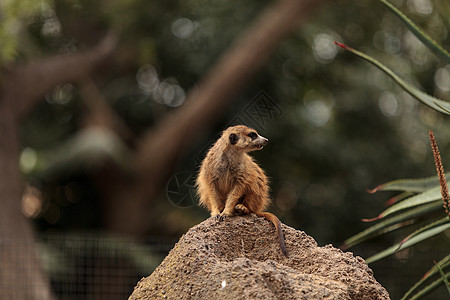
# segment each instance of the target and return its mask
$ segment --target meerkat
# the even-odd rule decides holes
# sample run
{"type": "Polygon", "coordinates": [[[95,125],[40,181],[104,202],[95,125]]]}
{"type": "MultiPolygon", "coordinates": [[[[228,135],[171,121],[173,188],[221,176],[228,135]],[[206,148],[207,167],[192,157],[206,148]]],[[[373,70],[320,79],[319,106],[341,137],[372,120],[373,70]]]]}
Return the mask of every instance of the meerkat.
{"type": "Polygon", "coordinates": [[[277,234],[282,253],[287,257],[287,253],[280,221],[274,214],[264,211],[270,203],[268,180],[264,172],[248,153],[256,150],[260,150],[268,143],[268,139],[261,136],[254,129],[241,125],[230,127],[223,131],[221,136],[210,149],[201,164],[196,183],[199,203],[210,211],[211,215],[220,221],[236,213],[247,214],[253,213],[266,219],[274,224],[277,234]]]}

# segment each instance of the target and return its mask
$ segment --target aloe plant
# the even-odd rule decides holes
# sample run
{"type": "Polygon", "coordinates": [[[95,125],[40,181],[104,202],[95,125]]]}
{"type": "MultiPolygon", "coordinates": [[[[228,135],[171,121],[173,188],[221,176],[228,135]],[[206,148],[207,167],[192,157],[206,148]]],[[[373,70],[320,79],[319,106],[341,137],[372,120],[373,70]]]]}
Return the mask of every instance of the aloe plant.
{"type": "Polygon", "coordinates": [[[448,278],[450,275],[449,271],[446,275],[444,272],[444,268],[448,268],[450,265],[450,255],[447,255],[433,267],[413,286],[405,293],[401,300],[412,299],[419,299],[419,298],[438,286],[443,283],[445,283],[448,291],[450,295],[450,288],[448,282],[448,278]],[[433,275],[436,275],[438,272],[441,276],[441,277],[425,285],[423,283],[429,282],[433,275]]]}
{"type": "Polygon", "coordinates": [[[388,75],[407,92],[412,96],[424,104],[437,111],[445,114],[450,115],[450,103],[448,102],[430,95],[420,90],[400,77],[392,70],[374,58],[348,46],[338,42],[335,42],[335,44],[344,49],[367,61],[371,63],[377,67],[388,75]]]}
{"type": "MultiPolygon", "coordinates": [[[[370,238],[384,234],[413,224],[417,224],[419,219],[428,220],[426,224],[410,234],[398,243],[366,259],[369,264],[426,240],[450,228],[450,200],[444,172],[438,148],[432,130],[429,134],[436,165],[438,176],[419,179],[404,179],[392,181],[379,186],[369,192],[373,193],[379,191],[399,191],[400,194],[390,199],[387,203],[389,207],[374,218],[362,220],[368,222],[379,221],[375,224],[343,242],[343,248],[348,248],[365,241],[370,238]],[[438,217],[430,217],[431,213],[438,213],[444,206],[445,215],[438,217]]],[[[406,81],[389,68],[376,59],[368,55],[339,42],[335,42],[335,44],[372,64],[389,76],[408,93],[427,106],[443,114],[450,115],[450,103],[425,93],[406,81]]],[[[402,299],[418,299],[444,283],[450,296],[450,285],[448,279],[450,275],[450,255],[448,255],[427,272],[422,279],[418,282],[404,295],[402,299]]],[[[415,24],[402,12],[386,0],[378,0],[384,5],[405,24],[408,29],[438,57],[450,64],[450,54],[415,24]]]]}
{"type": "MultiPolygon", "coordinates": [[[[439,183],[437,185],[426,190],[410,196],[396,204],[392,205],[378,216],[371,219],[362,219],[367,222],[379,221],[378,223],[351,237],[344,241],[342,248],[346,249],[361,243],[373,237],[381,235],[418,222],[419,219],[422,219],[434,212],[438,212],[442,210],[443,204],[441,197],[439,183]]],[[[402,241],[375,255],[366,259],[367,263],[372,263],[425,240],[442,232],[450,228],[450,217],[446,212],[444,217],[429,219],[427,224],[405,237],[402,241]]],[[[420,186],[429,179],[427,177],[423,179],[416,179],[415,182],[420,186]]],[[[406,179],[403,181],[397,180],[396,183],[406,182],[408,187],[412,186],[410,180],[406,179]]],[[[405,187],[399,184],[398,191],[404,191],[405,187]]],[[[444,203],[444,207],[448,210],[448,204],[444,203]]],[[[391,181],[385,185],[388,186],[393,183],[391,181]]],[[[377,190],[383,190],[382,188],[377,190]]]]}
{"type": "MultiPolygon", "coordinates": [[[[438,176],[419,179],[409,179],[397,180],[386,183],[379,186],[369,192],[373,193],[379,191],[401,191],[401,197],[395,197],[397,201],[388,201],[390,207],[385,210],[375,218],[362,220],[368,222],[379,221],[378,223],[351,237],[344,242],[343,249],[348,248],[358,244],[370,238],[381,235],[406,226],[417,223],[419,219],[425,219],[429,222],[408,235],[399,242],[384,250],[366,259],[369,264],[424,241],[449,229],[450,229],[450,199],[443,167],[437,144],[431,129],[429,133],[438,176]],[[444,207],[444,211],[440,218],[432,217],[427,217],[432,212],[441,212],[444,207]]],[[[448,288],[448,282],[447,278],[450,274],[450,254],[438,263],[417,283],[404,295],[403,299],[417,299],[444,283],[448,288]],[[441,277],[431,282],[429,279],[439,273],[441,277]]]]}
{"type": "Polygon", "coordinates": [[[422,30],[415,24],[404,14],[398,9],[393,5],[386,0],[378,0],[383,4],[400,19],[413,34],[422,42],[437,56],[445,60],[450,65],[450,54],[442,47],[422,30]]]}
{"type": "MultiPolygon", "coordinates": [[[[389,76],[406,91],[412,96],[424,104],[435,110],[445,114],[450,115],[450,103],[441,99],[432,96],[420,90],[409,83],[399,76],[392,70],[374,58],[342,43],[336,42],[334,43],[342,48],[371,63],[384,72],[389,76]]],[[[437,56],[445,60],[450,65],[450,53],[441,46],[422,30],[398,9],[386,0],[378,0],[383,4],[401,20],[412,33],[421,41],[437,56]]]]}

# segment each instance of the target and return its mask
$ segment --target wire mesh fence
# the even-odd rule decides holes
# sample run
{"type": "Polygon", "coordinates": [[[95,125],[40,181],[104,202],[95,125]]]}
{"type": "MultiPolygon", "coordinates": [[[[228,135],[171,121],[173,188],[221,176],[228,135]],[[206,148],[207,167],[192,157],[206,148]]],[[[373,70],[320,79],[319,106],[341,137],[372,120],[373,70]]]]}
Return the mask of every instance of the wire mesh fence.
{"type": "MultiPolygon", "coordinates": [[[[100,234],[85,234],[81,233],[61,234],[40,234],[37,239],[37,246],[41,266],[36,265],[35,267],[41,267],[49,276],[53,293],[57,299],[66,300],[90,299],[95,300],[107,299],[111,300],[118,299],[127,299],[131,294],[135,285],[141,278],[149,275],[160,263],[174,245],[175,240],[166,238],[153,238],[138,242],[115,236],[100,234]]],[[[19,278],[9,278],[10,289],[0,290],[0,299],[14,299],[10,292],[14,290],[14,284],[23,279],[19,278]]],[[[37,247],[29,243],[23,243],[19,240],[3,240],[2,243],[14,243],[19,252],[27,247],[37,247]]],[[[30,287],[35,283],[30,282],[30,287]]]]}
{"type": "MultiPolygon", "coordinates": [[[[0,255],[10,255],[3,250],[6,243],[13,243],[16,256],[29,255],[29,247],[37,247],[40,262],[32,266],[42,268],[50,279],[52,290],[57,299],[66,300],[76,300],[127,299],[140,279],[151,274],[173,247],[177,240],[164,237],[153,237],[145,240],[137,241],[111,235],[86,233],[74,233],[66,234],[47,233],[38,235],[36,245],[19,239],[0,239],[0,255]]],[[[377,280],[389,291],[392,299],[399,299],[433,264],[433,260],[442,257],[447,249],[440,243],[441,239],[435,239],[433,245],[428,248],[420,247],[413,248],[409,253],[403,252],[408,258],[403,258],[395,255],[371,265],[377,280]]],[[[13,288],[5,289],[0,288],[0,299],[17,299],[14,294],[15,285],[23,287],[24,278],[17,278],[7,275],[5,284],[13,288]]],[[[442,286],[423,299],[448,299],[448,295],[442,286]]],[[[11,264],[0,266],[2,274],[14,274],[10,270],[23,267],[18,265],[11,264]]],[[[31,281],[24,284],[34,293],[43,287],[38,286],[36,282],[31,281]]]]}

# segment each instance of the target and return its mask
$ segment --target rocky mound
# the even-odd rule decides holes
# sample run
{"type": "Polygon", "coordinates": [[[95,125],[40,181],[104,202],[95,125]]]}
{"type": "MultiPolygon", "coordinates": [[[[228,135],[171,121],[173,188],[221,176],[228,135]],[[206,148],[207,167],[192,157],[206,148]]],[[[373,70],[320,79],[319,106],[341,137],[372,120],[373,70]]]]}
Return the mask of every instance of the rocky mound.
{"type": "Polygon", "coordinates": [[[303,232],[284,225],[283,228],[289,257],[287,258],[281,253],[273,225],[265,219],[252,215],[228,218],[220,222],[212,217],[189,230],[179,241],[160,265],[150,276],[139,281],[129,299],[252,299],[389,299],[388,293],[374,278],[371,270],[362,258],[353,256],[349,251],[345,253],[331,246],[318,247],[314,239],[303,232]]]}

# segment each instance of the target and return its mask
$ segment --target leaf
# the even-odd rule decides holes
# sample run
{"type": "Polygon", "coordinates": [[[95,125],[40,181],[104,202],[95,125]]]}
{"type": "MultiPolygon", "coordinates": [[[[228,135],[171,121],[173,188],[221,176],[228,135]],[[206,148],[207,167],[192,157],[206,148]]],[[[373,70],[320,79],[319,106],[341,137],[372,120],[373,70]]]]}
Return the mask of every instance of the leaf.
{"type": "Polygon", "coordinates": [[[334,43],[342,48],[347,50],[361,58],[371,63],[377,67],[388,75],[398,84],[406,91],[411,95],[424,104],[437,111],[445,114],[450,115],[450,103],[427,94],[408,83],[400,77],[390,69],[375,59],[359,51],[340,43],[336,42],[334,43]]]}
{"type": "Polygon", "coordinates": [[[403,244],[413,237],[425,231],[430,230],[430,229],[446,223],[450,222],[450,219],[446,217],[443,218],[438,220],[434,222],[430,223],[423,227],[415,231],[402,240],[399,244],[399,250],[403,244]]]}
{"type": "Polygon", "coordinates": [[[384,218],[387,216],[405,209],[420,205],[425,204],[432,202],[441,198],[440,189],[440,185],[424,192],[411,197],[404,200],[399,203],[395,204],[382,212],[378,217],[371,219],[365,219],[362,221],[372,221],[384,218]]]}
{"type": "Polygon", "coordinates": [[[450,222],[430,229],[419,234],[413,237],[401,245],[398,243],[366,259],[366,262],[369,264],[379,260],[395,253],[402,250],[410,247],[429,238],[438,234],[450,228],[450,222]]]}
{"type": "Polygon", "coordinates": [[[437,56],[445,60],[450,65],[450,54],[444,49],[435,41],[423,31],[412,21],[404,14],[398,9],[386,0],[378,0],[381,2],[391,10],[407,27],[413,34],[433,52],[437,56]]]}
{"type": "Polygon", "coordinates": [[[398,191],[413,192],[417,193],[419,192],[423,192],[435,186],[439,185],[439,180],[437,176],[432,177],[412,179],[399,179],[388,182],[380,185],[373,189],[368,192],[373,193],[379,191],[398,191]]]}
{"type": "Polygon", "coordinates": [[[441,208],[441,200],[436,201],[425,205],[420,206],[397,215],[386,219],[345,240],[342,248],[346,249],[362,242],[372,237],[379,235],[385,232],[379,232],[383,229],[393,224],[399,223],[404,221],[424,214],[441,208]]]}
{"type": "MultiPolygon", "coordinates": [[[[415,294],[409,298],[408,298],[405,296],[402,297],[401,300],[407,300],[405,299],[413,300],[418,299],[422,297],[430,292],[434,289],[438,287],[443,281],[443,279],[442,277],[432,282],[419,291],[415,294]]],[[[444,275],[447,277],[450,277],[450,272],[444,275]]]]}
{"type": "Polygon", "coordinates": [[[450,296],[450,284],[447,278],[447,277],[441,268],[442,267],[437,266],[438,269],[440,273],[442,279],[446,287],[449,294],[450,296]]]}
{"type": "Polygon", "coordinates": [[[430,277],[438,272],[438,267],[443,268],[447,268],[450,264],[450,254],[449,254],[432,267],[423,277],[423,278],[416,283],[406,292],[402,298],[402,299],[406,299],[423,283],[430,277]]]}
{"type": "Polygon", "coordinates": [[[439,267],[443,269],[449,266],[450,266],[450,254],[448,255],[442,259],[436,264],[424,275],[423,280],[425,280],[436,273],[437,273],[438,266],[439,267]]]}
{"type": "Polygon", "coordinates": [[[414,193],[412,192],[404,192],[391,198],[387,201],[386,200],[385,206],[390,206],[414,195],[414,193]]]}
{"type": "Polygon", "coordinates": [[[435,102],[436,105],[448,113],[450,113],[450,110],[446,108],[441,106],[440,104],[435,102]]]}

